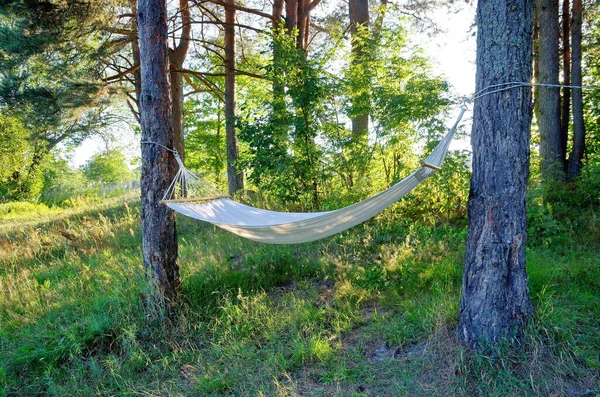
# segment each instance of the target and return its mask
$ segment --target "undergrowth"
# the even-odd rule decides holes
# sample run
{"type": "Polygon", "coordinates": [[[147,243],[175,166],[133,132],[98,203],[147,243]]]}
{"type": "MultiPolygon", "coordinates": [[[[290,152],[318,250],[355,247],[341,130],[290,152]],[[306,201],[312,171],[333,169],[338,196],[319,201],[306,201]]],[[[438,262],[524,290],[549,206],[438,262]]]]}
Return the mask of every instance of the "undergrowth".
{"type": "MultiPolygon", "coordinates": [[[[493,358],[470,352],[458,342],[456,334],[465,235],[465,221],[428,225],[405,220],[393,209],[373,221],[322,241],[293,246],[275,246],[253,243],[204,224],[178,217],[182,282],[182,298],[175,318],[159,321],[146,318],[140,294],[146,289],[140,258],[139,205],[132,203],[52,215],[54,219],[29,219],[22,225],[11,223],[3,232],[0,248],[0,395],[15,396],[165,395],[216,396],[280,396],[519,395],[592,395],[599,393],[600,309],[600,255],[593,230],[581,236],[571,228],[560,228],[560,219],[531,197],[531,224],[527,263],[535,312],[520,350],[507,350],[493,358]],[[550,216],[559,225],[553,230],[538,231],[541,220],[550,216]]],[[[584,219],[576,219],[578,226],[592,228],[584,219]]]]}

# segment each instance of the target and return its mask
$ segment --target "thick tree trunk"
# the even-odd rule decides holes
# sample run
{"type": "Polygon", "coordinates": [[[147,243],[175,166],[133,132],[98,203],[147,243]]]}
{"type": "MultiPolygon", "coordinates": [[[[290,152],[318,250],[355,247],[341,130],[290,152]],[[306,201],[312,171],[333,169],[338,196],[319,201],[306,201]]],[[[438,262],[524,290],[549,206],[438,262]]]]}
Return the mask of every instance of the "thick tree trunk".
{"type": "MultiPolygon", "coordinates": [[[[523,334],[524,326],[532,311],[525,265],[526,223],[526,189],[529,171],[529,146],[531,115],[531,90],[527,87],[519,87],[484,96],[475,101],[471,141],[473,149],[473,169],[468,209],[469,222],[460,307],[459,331],[461,339],[472,349],[491,351],[504,339],[516,343],[523,334]]],[[[477,68],[476,87],[477,91],[502,82],[530,82],[532,71],[532,38],[533,0],[479,0],[477,12],[477,68]]]]}
{"type": "Polygon", "coordinates": [[[286,11],[285,24],[288,34],[292,34],[297,27],[297,23],[298,17],[297,13],[298,11],[298,2],[303,0],[286,0],[286,11]]]}
{"type": "MultiPolygon", "coordinates": [[[[572,93],[573,97],[573,143],[571,152],[569,157],[568,172],[569,179],[577,177],[580,173],[582,166],[582,162],[585,150],[585,129],[583,111],[583,106],[582,89],[574,88],[572,93]]],[[[582,0],[573,0],[573,17],[571,25],[572,31],[572,84],[575,86],[582,86],[582,0]]]]}
{"type": "MultiPolygon", "coordinates": [[[[539,97],[537,98],[538,122],[540,137],[540,149],[541,173],[544,181],[549,182],[560,179],[563,174],[563,167],[565,155],[562,151],[560,124],[561,120],[560,105],[560,87],[539,87],[539,97]]],[[[539,29],[539,83],[559,85],[559,23],[558,0],[536,0],[536,6],[538,15],[539,29]]]]}
{"type": "MultiPolygon", "coordinates": [[[[369,25],[369,5],[368,0],[349,0],[350,29],[353,39],[351,43],[352,47],[352,60],[351,68],[360,68],[364,66],[365,50],[365,35],[369,25]]],[[[369,119],[369,114],[366,110],[357,114],[352,117],[352,136],[354,140],[366,143],[368,133],[369,119]]],[[[357,108],[368,107],[369,102],[368,93],[363,91],[361,95],[354,99],[353,107],[357,108]]],[[[366,70],[361,72],[367,72],[366,70]]]]}
{"type": "MultiPolygon", "coordinates": [[[[571,84],[571,69],[570,28],[570,0],[563,0],[562,11],[562,36],[563,76],[563,85],[568,86],[571,84]]],[[[570,88],[564,87],[562,90],[561,115],[561,151],[563,154],[563,167],[566,173],[568,167],[567,156],[567,147],[569,130],[570,112],[571,90],[570,88]]]]}
{"type": "MultiPolygon", "coordinates": [[[[235,9],[232,7],[226,7],[225,12],[225,56],[226,76],[225,99],[225,114],[226,136],[227,158],[227,166],[229,194],[233,195],[238,191],[243,189],[243,174],[239,169],[237,164],[239,156],[238,142],[235,127],[235,32],[234,28],[235,18],[235,9]]],[[[229,4],[234,4],[234,0],[225,0],[229,4]]]]}
{"type": "Polygon", "coordinates": [[[174,212],[159,202],[174,177],[177,165],[173,155],[157,144],[169,147],[173,147],[173,122],[171,106],[169,74],[169,62],[167,36],[167,15],[166,0],[139,0],[137,14],[140,48],[140,65],[142,84],[140,109],[142,133],[142,142],[154,142],[155,144],[142,144],[141,202],[142,208],[141,219],[144,269],[151,282],[151,293],[148,297],[148,307],[151,315],[160,316],[171,311],[172,303],[176,299],[180,284],[179,270],[177,260],[177,241],[174,212]]]}

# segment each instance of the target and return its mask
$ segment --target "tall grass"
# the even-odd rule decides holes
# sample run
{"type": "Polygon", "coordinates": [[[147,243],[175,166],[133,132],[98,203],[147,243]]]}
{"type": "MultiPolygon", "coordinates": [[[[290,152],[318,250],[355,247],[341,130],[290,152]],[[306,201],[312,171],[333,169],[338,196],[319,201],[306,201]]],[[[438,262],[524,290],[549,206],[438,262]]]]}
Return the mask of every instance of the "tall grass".
{"type": "Polygon", "coordinates": [[[375,220],[323,241],[294,246],[271,246],[250,242],[202,223],[178,218],[183,289],[177,316],[163,322],[145,318],[141,294],[147,289],[141,262],[138,204],[114,204],[110,207],[52,215],[56,218],[19,226],[13,223],[1,238],[0,255],[0,395],[88,396],[93,395],[285,396],[514,395],[582,395],[599,391],[600,254],[567,234],[568,244],[550,246],[534,240],[528,251],[528,268],[535,313],[522,348],[491,358],[469,352],[456,339],[454,328],[457,322],[465,231],[464,224],[431,226],[401,220],[392,210],[375,220]]]}

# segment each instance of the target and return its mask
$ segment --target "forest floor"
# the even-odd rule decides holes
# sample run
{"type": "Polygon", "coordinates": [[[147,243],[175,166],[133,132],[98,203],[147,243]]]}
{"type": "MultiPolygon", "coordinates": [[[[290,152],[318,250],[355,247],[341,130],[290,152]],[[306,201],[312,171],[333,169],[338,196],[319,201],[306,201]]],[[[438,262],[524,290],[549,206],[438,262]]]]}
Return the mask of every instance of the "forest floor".
{"type": "Polygon", "coordinates": [[[461,345],[456,337],[462,266],[466,229],[464,224],[427,226],[406,221],[392,209],[378,219],[322,241],[294,246],[272,246],[250,242],[206,224],[178,217],[182,290],[177,316],[164,322],[145,318],[142,297],[146,288],[140,256],[139,204],[122,200],[109,206],[48,214],[25,213],[0,222],[0,396],[500,396],[600,396],[600,251],[597,244],[580,243],[576,236],[550,246],[530,246],[527,253],[530,290],[535,309],[522,346],[518,350],[504,349],[495,357],[474,354],[461,345]]]}

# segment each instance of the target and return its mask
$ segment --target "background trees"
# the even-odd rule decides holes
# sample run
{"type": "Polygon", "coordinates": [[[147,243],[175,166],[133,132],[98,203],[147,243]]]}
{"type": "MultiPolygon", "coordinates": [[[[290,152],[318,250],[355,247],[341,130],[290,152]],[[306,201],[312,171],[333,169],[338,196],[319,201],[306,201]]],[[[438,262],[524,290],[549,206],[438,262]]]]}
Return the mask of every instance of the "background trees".
{"type": "Polygon", "coordinates": [[[100,153],[93,156],[86,164],[83,168],[83,170],[88,179],[102,183],[119,183],[131,179],[132,173],[128,166],[126,159],[122,152],[115,150],[111,150],[104,153],[100,153]]]}
{"type": "MultiPolygon", "coordinates": [[[[583,94],[578,88],[562,88],[562,96],[558,100],[559,88],[547,87],[538,87],[536,91],[537,111],[536,115],[540,136],[540,164],[543,177],[550,190],[555,189],[557,185],[553,184],[556,180],[572,180],[579,175],[586,149],[585,140],[585,127],[583,119],[583,94]]],[[[562,15],[559,16],[559,3],[554,1],[541,0],[536,2],[537,19],[536,24],[539,33],[538,48],[535,61],[538,72],[537,82],[544,84],[557,84],[561,73],[563,85],[583,86],[582,52],[585,45],[582,30],[584,19],[584,8],[588,8],[590,21],[597,10],[597,5],[585,4],[578,0],[564,0],[562,4],[562,15]],[[559,71],[559,60],[562,56],[562,69],[559,71]],[[559,37],[562,41],[561,51],[559,51],[559,37]]],[[[590,35],[590,48],[595,47],[590,35]]]]}
{"type": "Polygon", "coordinates": [[[13,173],[10,183],[18,188],[19,194],[13,198],[37,199],[34,181],[40,181],[45,157],[58,145],[64,143],[77,144],[90,134],[110,122],[111,118],[103,113],[107,92],[102,90],[100,82],[101,68],[99,60],[104,34],[99,28],[107,14],[110,2],[90,2],[73,0],[62,3],[50,2],[31,3],[16,1],[4,2],[0,9],[2,13],[2,23],[0,27],[0,106],[5,114],[10,113],[12,118],[17,118],[27,131],[29,150],[23,157],[27,163],[21,171],[13,173]]]}

